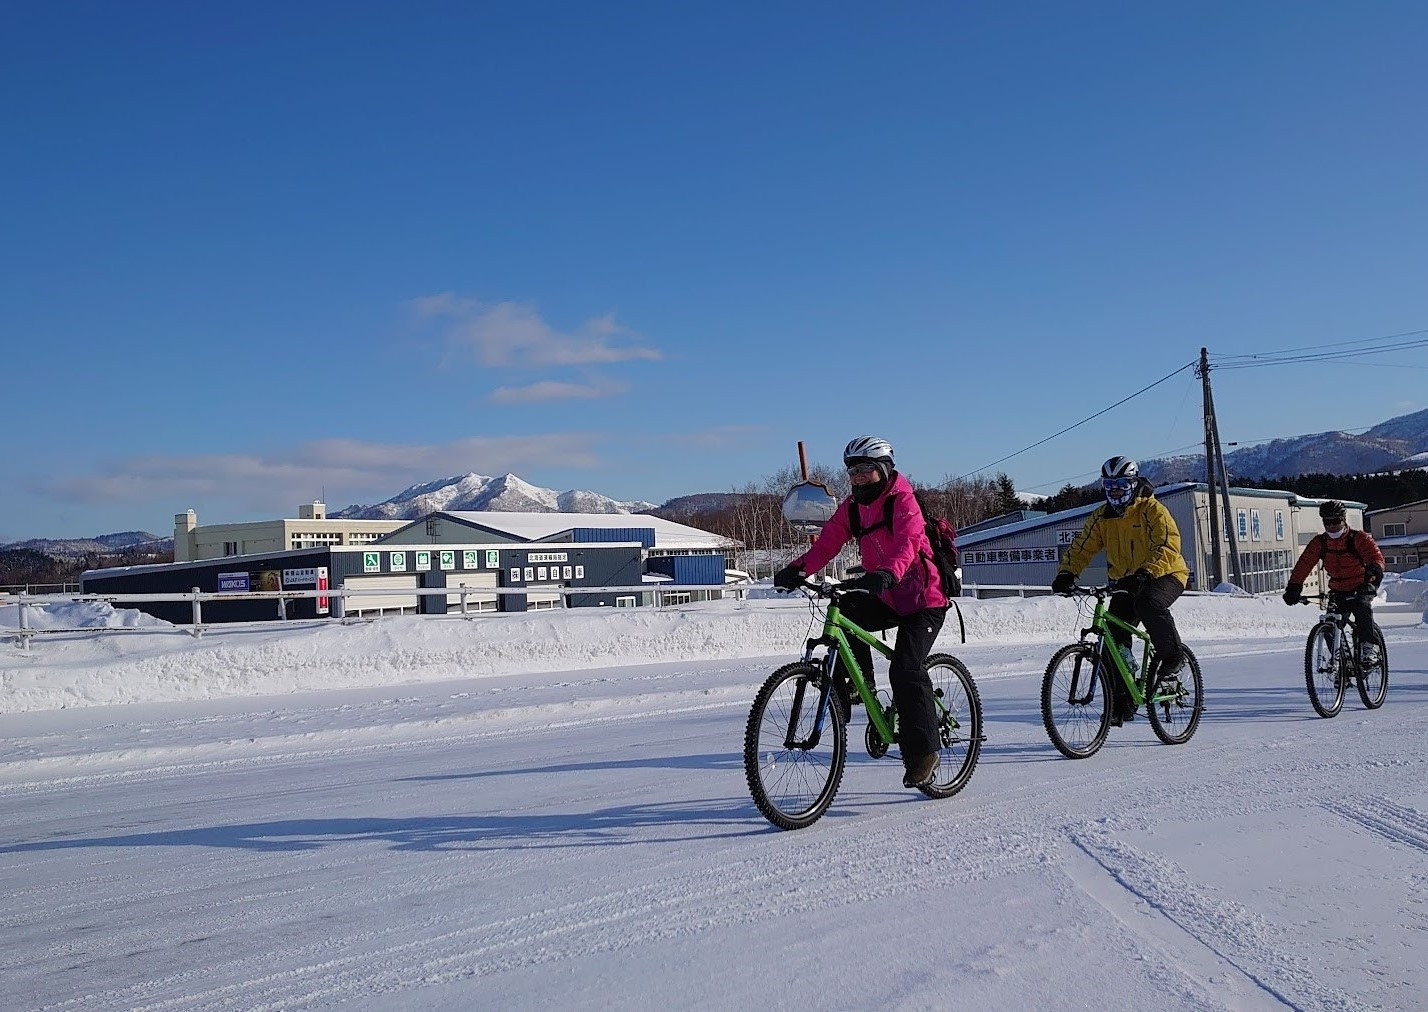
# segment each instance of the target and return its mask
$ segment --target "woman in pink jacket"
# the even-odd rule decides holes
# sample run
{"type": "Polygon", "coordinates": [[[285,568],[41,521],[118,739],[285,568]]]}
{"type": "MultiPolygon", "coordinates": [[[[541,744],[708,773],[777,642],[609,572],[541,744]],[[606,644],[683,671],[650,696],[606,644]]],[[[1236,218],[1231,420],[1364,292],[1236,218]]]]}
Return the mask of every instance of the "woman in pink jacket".
{"type": "MultiPolygon", "coordinates": [[[[904,787],[920,787],[934,778],[941,745],[933,686],[924,666],[944,620],[949,601],[940,583],[925,530],[925,521],[909,482],[894,467],[894,449],[888,441],[874,436],[859,436],[848,443],[843,455],[852,486],[852,497],[841,502],[808,551],[774,576],[774,586],[789,591],[800,585],[806,573],[816,572],[832,561],[847,542],[857,537],[864,574],[843,583],[842,587],[869,592],[845,597],[841,603],[843,614],[867,630],[898,630],[888,676],[900,724],[900,746],[905,767],[904,787]]],[[[850,644],[864,674],[872,681],[871,648],[856,639],[850,644]]],[[[847,698],[846,684],[840,681],[840,696],[847,698]]]]}

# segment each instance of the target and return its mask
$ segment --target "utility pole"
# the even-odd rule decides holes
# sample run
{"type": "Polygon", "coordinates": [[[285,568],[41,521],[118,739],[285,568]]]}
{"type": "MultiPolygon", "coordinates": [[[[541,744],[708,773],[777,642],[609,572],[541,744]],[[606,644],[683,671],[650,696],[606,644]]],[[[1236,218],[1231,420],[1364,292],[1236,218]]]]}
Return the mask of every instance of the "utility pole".
{"type": "Polygon", "coordinates": [[[1212,411],[1212,399],[1210,390],[1208,356],[1207,349],[1202,347],[1198,369],[1202,382],[1202,395],[1204,430],[1204,451],[1206,470],[1205,478],[1208,490],[1210,544],[1212,563],[1212,581],[1210,589],[1224,582],[1224,575],[1219,518],[1216,497],[1214,458],[1215,434],[1212,411]]]}
{"type": "MultiPolygon", "coordinates": [[[[1206,467],[1212,532],[1217,526],[1215,493],[1217,472],[1224,515],[1224,535],[1230,545],[1230,561],[1235,585],[1244,588],[1244,583],[1238,548],[1238,542],[1230,503],[1228,481],[1214,410],[1209,378],[1208,351],[1202,347],[1199,368],[1202,380],[1206,442],[1206,467]]],[[[1219,532],[1214,533],[1214,575],[1217,584],[1223,582],[1224,570],[1220,555],[1219,532]]]]}

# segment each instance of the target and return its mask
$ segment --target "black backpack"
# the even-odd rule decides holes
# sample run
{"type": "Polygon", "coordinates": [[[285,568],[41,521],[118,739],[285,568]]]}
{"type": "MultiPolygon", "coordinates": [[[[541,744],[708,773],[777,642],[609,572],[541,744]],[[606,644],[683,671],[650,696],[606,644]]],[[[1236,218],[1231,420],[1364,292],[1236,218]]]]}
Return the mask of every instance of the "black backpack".
{"type": "MultiPolygon", "coordinates": [[[[929,518],[928,511],[922,499],[914,495],[925,522],[925,532],[932,550],[932,563],[938,574],[944,594],[950,599],[961,595],[962,587],[957,572],[959,558],[955,537],[955,530],[944,518],[929,518]]],[[[855,503],[850,505],[849,518],[850,529],[855,538],[859,539],[871,531],[892,526],[893,496],[887,496],[884,500],[883,519],[867,528],[861,527],[860,510],[855,503]]]]}

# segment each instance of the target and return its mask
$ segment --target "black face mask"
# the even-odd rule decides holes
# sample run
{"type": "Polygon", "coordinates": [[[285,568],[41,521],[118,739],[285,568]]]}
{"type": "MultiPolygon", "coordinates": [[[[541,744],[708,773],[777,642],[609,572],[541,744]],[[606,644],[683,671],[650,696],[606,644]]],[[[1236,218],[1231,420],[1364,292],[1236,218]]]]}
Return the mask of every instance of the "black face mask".
{"type": "Polygon", "coordinates": [[[888,478],[884,475],[878,481],[862,485],[852,485],[851,495],[855,502],[863,506],[871,505],[885,490],[888,484],[888,478]]]}

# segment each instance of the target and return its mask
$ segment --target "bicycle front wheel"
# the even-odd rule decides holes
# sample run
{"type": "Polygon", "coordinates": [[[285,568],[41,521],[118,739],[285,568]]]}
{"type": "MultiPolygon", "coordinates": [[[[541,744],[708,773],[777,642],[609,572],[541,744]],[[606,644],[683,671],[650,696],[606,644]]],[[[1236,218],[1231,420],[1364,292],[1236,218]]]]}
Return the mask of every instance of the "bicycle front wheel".
{"type": "Polygon", "coordinates": [[[1054,654],[1046,670],[1041,690],[1041,708],[1044,726],[1052,743],[1064,756],[1074,759],[1087,758],[1096,753],[1104,743],[1110,727],[1111,697],[1107,672],[1098,660],[1096,647],[1085,643],[1073,643],[1062,648],[1054,654]]]}
{"type": "Polygon", "coordinates": [[[1304,667],[1309,699],[1316,713],[1322,718],[1332,718],[1341,711],[1346,687],[1340,670],[1339,641],[1344,634],[1333,623],[1321,622],[1312,628],[1306,643],[1304,667]]]}
{"type": "Polygon", "coordinates": [[[1197,729],[1203,710],[1203,683],[1198,661],[1188,647],[1182,646],[1186,664],[1177,674],[1164,678],[1159,678],[1146,707],[1147,713],[1153,732],[1164,744],[1180,744],[1189,740],[1197,729]]]}
{"type": "Polygon", "coordinates": [[[957,658],[949,654],[933,654],[927,659],[926,667],[939,703],[938,707],[940,746],[939,760],[932,782],[920,788],[926,796],[939,799],[953,796],[966,786],[974,771],[979,757],[982,740],[982,713],[978,690],[966,666],[957,658]]]}
{"type": "Polygon", "coordinates": [[[846,729],[839,706],[830,704],[830,695],[822,667],[801,660],[775,670],[760,689],[749,714],[744,741],[744,762],[747,784],[757,808],[773,824],[785,830],[804,828],[817,821],[831,804],[843,777],[847,750],[846,729]]]}
{"type": "Polygon", "coordinates": [[[1385,642],[1380,628],[1375,624],[1373,628],[1373,641],[1377,647],[1377,662],[1368,668],[1361,668],[1356,684],[1362,701],[1366,708],[1373,709],[1381,707],[1385,700],[1389,677],[1388,658],[1385,642]]]}

